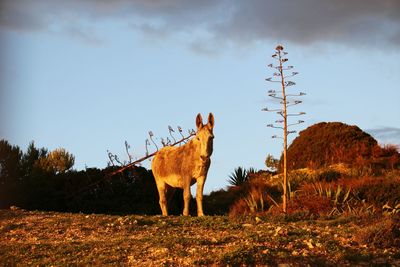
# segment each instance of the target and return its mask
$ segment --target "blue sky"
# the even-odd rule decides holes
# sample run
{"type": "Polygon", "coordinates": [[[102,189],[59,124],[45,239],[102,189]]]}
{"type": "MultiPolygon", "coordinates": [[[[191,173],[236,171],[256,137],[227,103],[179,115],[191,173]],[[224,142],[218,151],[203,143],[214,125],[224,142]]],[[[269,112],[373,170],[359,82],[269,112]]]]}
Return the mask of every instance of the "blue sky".
{"type": "Polygon", "coordinates": [[[238,166],[263,168],[267,153],[279,157],[282,144],[269,136],[280,133],[265,126],[279,118],[274,115],[260,111],[264,106],[277,107],[267,96],[268,89],[280,89],[264,81],[273,74],[266,66],[274,61],[271,57],[277,44],[284,44],[290,62],[300,74],[293,79],[298,84],[290,90],[307,92],[303,103],[292,110],[306,112],[305,123],[294,129],[301,130],[312,124],[323,121],[339,121],[358,126],[376,137],[380,143],[400,144],[400,2],[396,0],[375,1],[371,0],[331,1],[305,0],[295,1],[194,1],[172,0],[61,1],[39,0],[35,1],[3,0],[0,5],[0,107],[1,121],[0,136],[24,149],[32,139],[37,146],[52,149],[63,147],[76,156],[76,169],[107,166],[107,149],[125,159],[124,148],[125,139],[132,146],[134,156],[141,157],[145,152],[144,145],[149,129],[159,138],[168,136],[168,126],[180,126],[186,130],[195,127],[195,116],[200,112],[205,120],[209,111],[215,114],[215,140],[211,166],[205,190],[210,191],[227,186],[228,175],[238,166]]]}

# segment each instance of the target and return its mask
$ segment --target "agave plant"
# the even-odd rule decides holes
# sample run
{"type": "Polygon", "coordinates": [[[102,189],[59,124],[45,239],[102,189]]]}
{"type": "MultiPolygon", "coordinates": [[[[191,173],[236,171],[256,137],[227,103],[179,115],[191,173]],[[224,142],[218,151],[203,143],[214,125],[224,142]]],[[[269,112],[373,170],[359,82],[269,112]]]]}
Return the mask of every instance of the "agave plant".
{"type": "Polygon", "coordinates": [[[384,214],[387,215],[393,215],[399,213],[400,213],[400,203],[399,203],[395,206],[393,207],[389,206],[389,203],[386,203],[382,208],[384,214]]]}
{"type": "Polygon", "coordinates": [[[256,169],[252,167],[250,167],[250,168],[246,170],[248,176],[251,174],[256,174],[257,173],[257,169],[256,169]]]}
{"type": "Polygon", "coordinates": [[[238,167],[229,176],[228,182],[232,185],[235,186],[239,186],[241,185],[248,180],[248,173],[244,168],[240,167],[238,167]]]}

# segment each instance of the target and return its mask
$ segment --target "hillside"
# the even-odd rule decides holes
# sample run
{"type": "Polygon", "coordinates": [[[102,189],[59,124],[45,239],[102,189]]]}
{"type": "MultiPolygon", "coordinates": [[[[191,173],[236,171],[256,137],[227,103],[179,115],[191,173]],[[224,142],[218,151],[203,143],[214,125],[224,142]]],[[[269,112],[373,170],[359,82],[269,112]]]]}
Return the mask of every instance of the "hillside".
{"type": "Polygon", "coordinates": [[[282,263],[296,266],[308,264],[322,266],[388,264],[400,266],[400,252],[397,246],[386,243],[378,244],[379,240],[369,238],[371,232],[387,231],[394,221],[388,218],[375,224],[373,218],[362,219],[339,218],[332,220],[297,221],[294,217],[259,217],[250,216],[240,219],[232,219],[222,216],[209,216],[202,218],[193,217],[121,216],[26,211],[16,209],[12,210],[0,210],[0,265],[79,265],[176,266],[211,265],[223,266],[244,264],[249,265],[276,265],[282,263]]]}

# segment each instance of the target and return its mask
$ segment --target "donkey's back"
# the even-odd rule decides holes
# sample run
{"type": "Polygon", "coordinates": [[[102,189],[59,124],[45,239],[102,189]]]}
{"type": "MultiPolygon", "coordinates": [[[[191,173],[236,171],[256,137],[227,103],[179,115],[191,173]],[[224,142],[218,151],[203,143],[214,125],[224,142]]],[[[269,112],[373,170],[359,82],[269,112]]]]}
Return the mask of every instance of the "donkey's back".
{"type": "Polygon", "coordinates": [[[188,183],[191,185],[195,182],[194,175],[195,177],[195,166],[199,164],[196,160],[196,157],[194,147],[189,143],[181,147],[176,147],[168,146],[161,149],[155,156],[152,162],[152,169],[155,179],[160,182],[164,181],[168,185],[175,188],[184,188],[185,184],[188,183]]]}

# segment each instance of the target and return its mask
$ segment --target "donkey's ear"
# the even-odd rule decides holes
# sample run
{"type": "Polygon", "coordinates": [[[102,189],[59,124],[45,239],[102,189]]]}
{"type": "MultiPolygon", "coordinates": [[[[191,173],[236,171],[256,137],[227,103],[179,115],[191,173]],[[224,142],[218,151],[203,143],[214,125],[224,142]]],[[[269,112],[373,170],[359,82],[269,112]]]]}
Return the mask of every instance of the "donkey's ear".
{"type": "Polygon", "coordinates": [[[214,117],[212,113],[209,113],[208,120],[208,124],[210,125],[211,129],[214,127],[214,117]]]}
{"type": "Polygon", "coordinates": [[[199,131],[203,126],[203,120],[201,114],[199,113],[196,118],[196,126],[199,131]]]}

